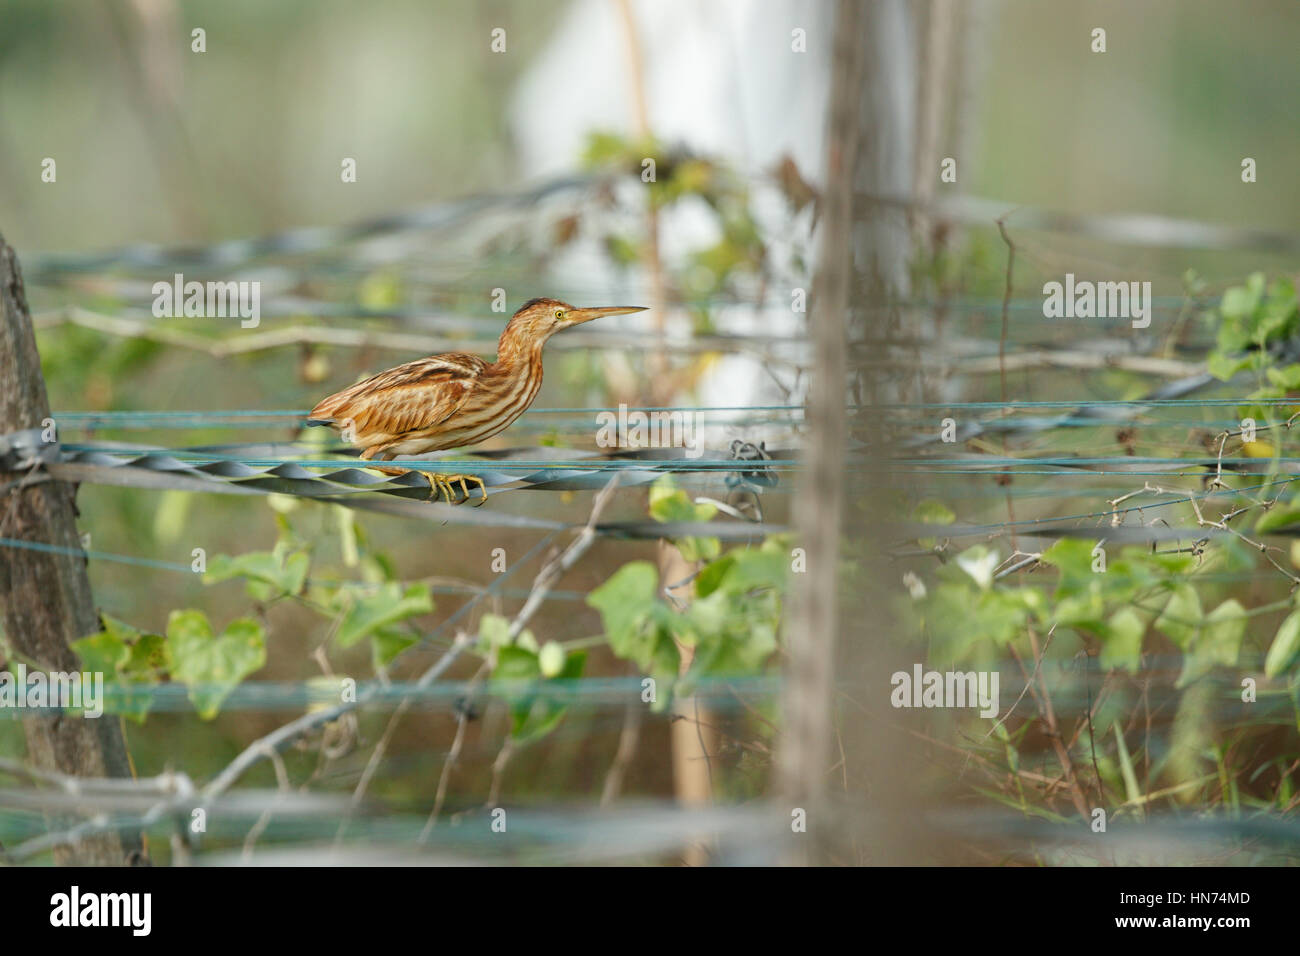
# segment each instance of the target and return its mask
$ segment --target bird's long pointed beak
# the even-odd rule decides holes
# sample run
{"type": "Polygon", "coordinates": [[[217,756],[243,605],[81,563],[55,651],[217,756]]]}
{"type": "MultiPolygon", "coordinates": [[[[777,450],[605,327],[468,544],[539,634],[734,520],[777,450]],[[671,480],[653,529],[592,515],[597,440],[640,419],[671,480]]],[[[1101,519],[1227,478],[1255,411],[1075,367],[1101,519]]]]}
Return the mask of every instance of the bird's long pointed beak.
{"type": "Polygon", "coordinates": [[[647,307],[595,307],[591,308],[580,308],[570,310],[566,317],[568,325],[575,325],[605,316],[634,313],[646,310],[647,307]]]}

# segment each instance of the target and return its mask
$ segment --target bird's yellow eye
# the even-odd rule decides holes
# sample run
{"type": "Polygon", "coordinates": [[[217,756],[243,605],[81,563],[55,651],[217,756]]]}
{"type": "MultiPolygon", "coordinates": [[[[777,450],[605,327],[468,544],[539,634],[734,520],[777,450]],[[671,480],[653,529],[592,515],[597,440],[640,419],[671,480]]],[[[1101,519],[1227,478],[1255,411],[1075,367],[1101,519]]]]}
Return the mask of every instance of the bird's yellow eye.
{"type": "Polygon", "coordinates": [[[556,310],[555,315],[556,319],[562,319],[564,315],[564,310],[556,310]]]}

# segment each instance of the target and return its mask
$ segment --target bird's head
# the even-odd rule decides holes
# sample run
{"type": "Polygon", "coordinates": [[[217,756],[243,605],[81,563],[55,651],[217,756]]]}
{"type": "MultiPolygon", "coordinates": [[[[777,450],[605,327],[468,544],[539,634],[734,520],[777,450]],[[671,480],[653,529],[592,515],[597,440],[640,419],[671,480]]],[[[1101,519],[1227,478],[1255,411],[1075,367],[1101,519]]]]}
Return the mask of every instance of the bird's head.
{"type": "Polygon", "coordinates": [[[645,307],[606,307],[578,308],[561,301],[549,298],[535,298],[525,303],[514,315],[507,326],[506,334],[517,340],[543,342],[558,331],[604,316],[633,313],[645,310],[645,307]]]}

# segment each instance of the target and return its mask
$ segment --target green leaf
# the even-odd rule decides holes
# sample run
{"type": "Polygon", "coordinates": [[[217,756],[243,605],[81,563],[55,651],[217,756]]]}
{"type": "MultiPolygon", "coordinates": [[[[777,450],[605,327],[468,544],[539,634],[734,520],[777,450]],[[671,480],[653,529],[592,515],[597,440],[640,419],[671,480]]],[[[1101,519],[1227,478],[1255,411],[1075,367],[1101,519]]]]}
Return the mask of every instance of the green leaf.
{"type": "Polygon", "coordinates": [[[676,487],[671,476],[665,475],[655,481],[650,490],[649,502],[651,515],[653,519],[662,523],[679,522],[701,522],[710,520],[717,514],[716,506],[707,503],[695,504],[684,491],[676,487]]]}
{"type": "Polygon", "coordinates": [[[1204,617],[1203,625],[1195,634],[1185,656],[1183,670],[1175,686],[1181,688],[1213,670],[1216,665],[1231,666],[1236,665],[1247,621],[1243,606],[1234,599],[1225,601],[1204,617]]]}
{"type": "Polygon", "coordinates": [[[189,687],[189,697],[202,719],[211,719],[216,715],[222,702],[245,677],[264,666],[266,659],[265,636],[260,623],[248,618],[233,621],[220,636],[214,636],[207,617],[199,610],[178,610],[171,613],[167,628],[167,646],[173,665],[173,677],[189,687]]]}
{"type": "Polygon", "coordinates": [[[1255,272],[1248,280],[1247,286],[1229,287],[1223,294],[1218,312],[1228,319],[1245,319],[1252,316],[1259,303],[1263,285],[1263,275],[1255,272]]]}
{"type": "Polygon", "coordinates": [[[156,680],[170,672],[172,665],[169,650],[164,636],[151,633],[141,633],[131,645],[128,657],[120,672],[126,675],[143,679],[156,680]]]}
{"type": "Polygon", "coordinates": [[[1271,678],[1286,674],[1300,659],[1300,609],[1288,615],[1279,627],[1265,660],[1265,674],[1271,678]]]}
{"type": "Polygon", "coordinates": [[[497,662],[492,675],[492,679],[499,682],[522,681],[533,681],[541,678],[542,674],[537,653],[516,646],[509,645],[499,648],[497,662]]]}
{"type": "Polygon", "coordinates": [[[1079,538],[1068,538],[1062,537],[1043,552],[1040,559],[1043,563],[1057,568],[1060,574],[1054,597],[1060,598],[1090,591],[1099,577],[1092,569],[1094,560],[1093,551],[1097,542],[1079,538]]]}
{"type": "Polygon", "coordinates": [[[581,158],[584,168],[590,169],[625,161],[632,147],[629,141],[617,133],[602,131],[593,131],[588,134],[581,158]]]}
{"type": "Polygon", "coordinates": [[[695,602],[685,614],[677,617],[674,630],[679,640],[696,648],[688,675],[690,679],[705,675],[750,674],[760,671],[778,645],[776,629],[778,617],[773,613],[747,613],[725,594],[716,594],[708,598],[695,602]]]}
{"type": "Polygon", "coordinates": [[[345,592],[344,600],[351,599],[337,633],[339,647],[347,648],[375,631],[415,616],[430,613],[434,605],[427,586],[423,584],[411,584],[404,589],[399,582],[386,582],[369,594],[361,594],[354,590],[345,592]]]}
{"type": "Polygon", "coordinates": [[[1203,616],[1199,598],[1195,589],[1189,584],[1183,583],[1176,586],[1162,613],[1155,622],[1155,627],[1175,642],[1181,649],[1186,650],[1201,623],[1203,616]]]}
{"type": "MultiPolygon", "coordinates": [[[[1245,321],[1240,318],[1231,318],[1223,317],[1220,311],[1219,316],[1221,320],[1216,335],[1217,351],[1223,356],[1231,356],[1238,355],[1252,344],[1251,336],[1245,321]]],[[[1215,319],[1215,313],[1206,313],[1210,319],[1215,319]]]]}
{"type": "Polygon", "coordinates": [[[956,517],[954,512],[941,502],[933,499],[927,499],[918,503],[914,509],[912,515],[913,520],[919,522],[927,524],[948,525],[953,523],[956,517]]]}
{"type": "Polygon", "coordinates": [[[377,670],[383,670],[407,649],[420,641],[419,636],[409,631],[397,628],[378,628],[371,635],[372,662],[377,670]]]}
{"type": "Polygon", "coordinates": [[[1153,566],[1174,575],[1182,574],[1190,571],[1195,564],[1196,560],[1195,556],[1188,554],[1166,553],[1162,552],[1154,554],[1146,554],[1142,556],[1143,560],[1153,566]]]}
{"type": "Polygon", "coordinates": [[[658,616],[659,626],[668,629],[680,644],[695,648],[692,666],[683,681],[688,686],[695,678],[708,674],[755,673],[762,669],[777,646],[777,635],[783,591],[788,575],[788,542],[771,540],[759,548],[738,549],[706,568],[696,580],[697,600],[682,613],[675,613],[664,607],[658,616]]]}
{"type": "Polygon", "coordinates": [[[1265,371],[1267,377],[1271,383],[1288,390],[1300,387],[1300,364],[1292,364],[1282,368],[1268,367],[1265,371]]]}
{"type": "Polygon", "coordinates": [[[478,643],[479,649],[485,652],[497,647],[507,645],[510,623],[504,616],[488,612],[482,615],[479,622],[478,643]]]}
{"type": "MultiPolygon", "coordinates": [[[[677,489],[671,475],[666,475],[655,481],[651,487],[649,499],[651,517],[661,523],[699,523],[711,521],[717,512],[716,506],[706,503],[697,504],[691,501],[685,490],[677,489]]],[[[719,555],[721,548],[719,540],[715,537],[677,538],[673,542],[687,562],[712,559],[719,555]]]]}
{"type": "Polygon", "coordinates": [[[1284,504],[1276,505],[1262,514],[1255,524],[1254,528],[1255,532],[1263,534],[1295,524],[1300,523],[1300,503],[1294,499],[1284,504]]]}
{"type": "Polygon", "coordinates": [[[1134,674],[1138,673],[1143,638],[1146,628],[1146,622],[1136,610],[1130,607],[1125,607],[1116,612],[1108,621],[1107,635],[1104,641],[1099,663],[1103,669],[1124,668],[1134,674]]]}
{"type": "Polygon", "coordinates": [[[265,600],[275,597],[301,594],[309,568],[309,559],[305,553],[299,552],[286,553],[282,548],[272,552],[251,552],[234,557],[219,554],[213,557],[204,576],[205,583],[210,584],[239,577],[246,578],[249,591],[256,599],[265,600]],[[258,589],[257,582],[267,587],[258,589]]]}
{"type": "Polygon", "coordinates": [[[567,707],[539,697],[525,713],[515,714],[512,721],[511,736],[520,745],[534,741],[550,733],[557,726],[567,711],[567,707]]]}
{"type": "Polygon", "coordinates": [[[239,577],[252,577],[262,580],[274,580],[280,565],[271,551],[260,552],[250,552],[234,557],[219,554],[212,557],[204,576],[204,584],[211,584],[239,577]]]}
{"type": "MultiPolygon", "coordinates": [[[[559,723],[567,711],[568,706],[564,697],[546,692],[550,681],[543,681],[542,691],[532,703],[526,715],[516,720],[512,729],[512,734],[518,743],[528,743],[550,733],[559,723]]],[[[586,651],[578,651],[567,654],[563,668],[555,677],[555,681],[572,682],[581,679],[585,667],[586,651]]]]}
{"type": "Polygon", "coordinates": [[[1254,336],[1257,341],[1265,342],[1282,338],[1289,333],[1295,314],[1294,293],[1275,282],[1270,289],[1267,298],[1256,311],[1254,322],[1254,336]]]}
{"type": "MultiPolygon", "coordinates": [[[[676,677],[680,661],[680,655],[673,641],[669,623],[673,618],[672,613],[657,601],[658,573],[655,566],[646,561],[633,561],[621,568],[604,583],[589,594],[586,603],[600,613],[604,630],[613,653],[620,658],[633,661],[643,672],[658,678],[676,677]]],[[[667,706],[668,695],[659,695],[657,705],[667,706]]]]}
{"type": "MultiPolygon", "coordinates": [[[[511,737],[518,743],[526,743],[544,736],[557,726],[567,709],[567,703],[559,694],[549,693],[538,654],[516,646],[503,646],[498,652],[496,665],[491,679],[497,690],[507,700],[512,719],[511,737]]],[[[556,680],[575,680],[580,678],[585,664],[586,653],[580,651],[565,655],[562,666],[554,675],[556,680]]],[[[554,646],[563,653],[562,649],[548,641],[547,647],[554,646]]]]}
{"type": "MultiPolygon", "coordinates": [[[[72,647],[79,656],[84,670],[104,673],[107,681],[109,675],[117,675],[119,666],[129,658],[130,649],[123,634],[115,628],[106,626],[105,630],[93,635],[72,642],[72,647]]],[[[105,616],[104,621],[107,626],[109,619],[105,616]]]]}
{"type": "Polygon", "coordinates": [[[743,595],[760,589],[771,588],[783,590],[786,582],[789,563],[786,553],[775,548],[765,549],[744,549],[734,550],[706,566],[695,578],[695,592],[698,597],[707,597],[720,589],[730,594],[743,595]]]}
{"type": "Polygon", "coordinates": [[[789,564],[788,554],[782,551],[765,549],[747,549],[734,553],[735,560],[732,572],[724,578],[723,589],[732,594],[741,595],[768,588],[783,591],[788,578],[789,564]]]}
{"type": "Polygon", "coordinates": [[[999,589],[977,592],[967,583],[946,582],[936,587],[924,603],[924,623],[931,636],[930,656],[932,660],[948,660],[955,663],[979,657],[993,646],[1000,647],[1025,634],[1024,628],[1031,613],[1036,613],[1042,609],[1042,595],[1034,588],[1003,590],[999,589]]]}
{"type": "Polygon", "coordinates": [[[673,540],[683,559],[689,563],[711,560],[719,555],[721,550],[721,544],[717,537],[691,537],[673,540]]]}
{"type": "Polygon", "coordinates": [[[719,588],[723,581],[736,564],[736,556],[738,552],[732,551],[705,566],[695,578],[694,584],[697,597],[707,597],[719,588]]]}
{"type": "Polygon", "coordinates": [[[72,646],[81,659],[83,669],[104,674],[105,684],[105,712],[118,714],[142,724],[152,704],[152,697],[145,688],[157,684],[169,671],[171,665],[164,637],[143,632],[106,615],[102,615],[104,631],[73,642],[72,646]]]}
{"type": "Polygon", "coordinates": [[[627,563],[587,596],[586,603],[600,613],[605,631],[616,653],[623,655],[620,650],[641,628],[657,602],[658,571],[650,562],[641,560],[627,563]]]}
{"type": "MultiPolygon", "coordinates": [[[[1221,381],[1229,381],[1238,373],[1253,366],[1256,360],[1254,355],[1242,356],[1236,353],[1237,349],[1214,351],[1207,356],[1207,371],[1221,381]]],[[[1245,348],[1245,342],[1240,348],[1245,348]]]]}

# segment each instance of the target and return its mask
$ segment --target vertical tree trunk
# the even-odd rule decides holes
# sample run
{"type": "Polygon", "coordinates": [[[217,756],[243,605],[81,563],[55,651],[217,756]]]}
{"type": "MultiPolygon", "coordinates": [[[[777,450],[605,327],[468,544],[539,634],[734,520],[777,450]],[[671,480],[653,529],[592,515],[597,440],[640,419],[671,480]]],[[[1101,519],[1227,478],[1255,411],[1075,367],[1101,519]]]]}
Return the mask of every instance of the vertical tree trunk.
{"type": "MultiPolygon", "coordinates": [[[[843,469],[846,434],[846,318],[852,269],[852,210],[854,162],[858,147],[858,105],[866,75],[865,52],[861,44],[862,6],[852,0],[842,0],[838,8],[832,69],[822,232],[810,319],[814,363],[806,411],[807,426],[803,478],[796,492],[795,519],[800,545],[806,552],[806,572],[794,575],[785,623],[787,664],[784,701],[784,725],[777,766],[779,789],[786,801],[808,813],[811,833],[821,833],[830,750],[834,644],[839,622],[838,569],[840,558],[840,525],[844,503],[843,469]]],[[[812,863],[818,857],[815,849],[803,858],[812,863]]]]}
{"type": "MultiPolygon", "coordinates": [[[[84,557],[0,547],[0,618],[8,644],[16,654],[40,667],[70,672],[79,670],[79,662],[69,643],[99,629],[84,557]]],[[[38,428],[51,415],[17,259],[12,249],[0,238],[0,424],[7,432],[38,428]]],[[[79,776],[130,776],[130,770],[118,718],[61,715],[23,720],[29,759],[36,767],[79,776]]],[[[0,488],[15,483],[0,498],[0,536],[76,549],[80,546],[75,524],[74,487],[65,483],[20,484],[23,474],[0,473],[0,488]]],[[[122,865],[141,851],[139,834],[107,834],[56,851],[57,862],[84,865],[122,865]]]]}
{"type": "Polygon", "coordinates": [[[864,338],[886,336],[885,321],[897,321],[899,310],[890,305],[909,295],[910,230],[906,210],[894,204],[854,201],[859,195],[909,198],[913,191],[917,70],[911,6],[907,0],[840,0],[836,16],[821,243],[810,318],[814,365],[806,414],[808,435],[795,515],[800,545],[806,549],[807,572],[794,575],[786,621],[787,667],[784,728],[777,768],[782,799],[807,811],[808,837],[796,859],[814,863],[903,863],[916,858],[909,806],[911,774],[909,750],[891,729],[889,698],[894,660],[887,620],[892,581],[882,528],[888,506],[885,471],[848,465],[845,454],[850,435],[867,446],[869,456],[884,457],[874,403],[880,399],[877,375],[861,362],[864,338]],[[854,583],[843,588],[843,551],[851,549],[856,566],[854,583]],[[845,407],[851,400],[861,405],[850,419],[845,407]]]}
{"type": "Polygon", "coordinates": [[[850,387],[857,405],[849,421],[850,434],[866,449],[867,465],[846,471],[849,502],[842,532],[855,560],[851,582],[842,591],[843,638],[836,650],[835,673],[853,699],[843,707],[838,751],[844,788],[855,796],[848,807],[869,814],[857,820],[851,862],[894,865],[929,861],[936,845],[925,823],[925,760],[890,704],[892,674],[909,668],[916,659],[916,645],[899,642],[892,608],[904,591],[901,568],[888,557],[889,546],[900,539],[892,526],[905,517],[894,512],[896,497],[883,426],[889,413],[878,406],[900,399],[900,385],[911,387],[907,371],[866,365],[867,357],[879,358],[879,347],[865,345],[900,333],[904,340],[933,325],[926,311],[902,304],[912,295],[909,266],[914,252],[904,208],[860,199],[874,194],[914,199],[920,175],[937,180],[939,168],[918,169],[914,160],[919,72],[911,5],[904,0],[869,2],[859,38],[867,59],[866,95],[860,100],[857,153],[854,172],[853,289],[847,312],[850,387]]]}

